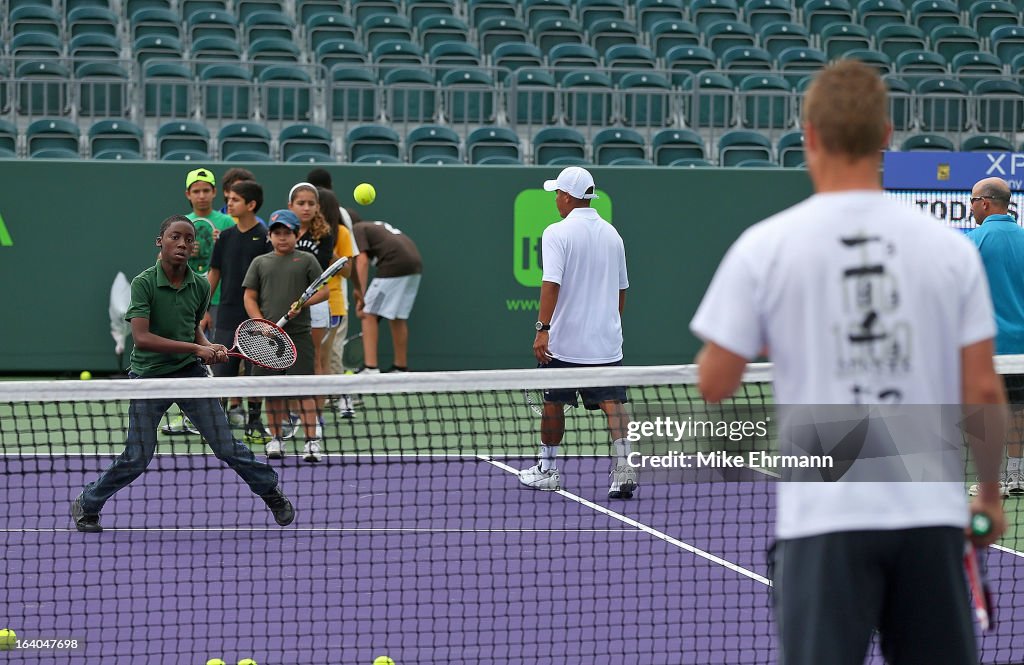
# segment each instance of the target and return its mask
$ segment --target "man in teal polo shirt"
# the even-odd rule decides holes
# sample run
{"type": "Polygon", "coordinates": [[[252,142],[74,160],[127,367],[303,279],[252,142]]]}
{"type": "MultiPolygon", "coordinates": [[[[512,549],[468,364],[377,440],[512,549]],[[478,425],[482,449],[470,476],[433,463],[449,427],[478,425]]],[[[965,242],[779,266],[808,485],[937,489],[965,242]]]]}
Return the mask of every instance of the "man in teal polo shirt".
{"type": "MultiPolygon", "coordinates": [[[[1024,230],[1008,212],[1011,194],[1007,181],[997,177],[982,179],[973,187],[970,202],[972,212],[979,227],[967,234],[979,249],[986,272],[997,323],[996,352],[999,355],[1024,353],[1024,230]]],[[[1021,458],[1024,447],[1021,443],[1024,432],[1024,375],[1004,375],[1008,401],[1014,408],[1014,417],[1009,440],[1006,447],[1008,456],[1006,472],[1001,480],[1001,489],[1004,495],[1024,495],[1021,458]]],[[[971,486],[971,495],[975,494],[977,486],[971,486]]]]}
{"type": "MultiPolygon", "coordinates": [[[[195,377],[207,377],[203,365],[228,361],[227,348],[208,341],[199,325],[209,305],[210,289],[208,281],[194,273],[188,263],[195,240],[194,224],[183,215],[175,215],[163,221],[157,241],[160,251],[157,263],[134,278],[131,285],[131,302],[124,318],[130,322],[135,345],[129,375],[133,379],[195,377]]],[[[267,464],[258,460],[248,448],[233,437],[223,409],[217,398],[173,399],[131,399],[125,450],[97,480],[88,484],[71,506],[75,527],[82,532],[102,532],[98,517],[106,501],[141,475],[153,458],[157,444],[156,426],[171,403],[176,403],[195,425],[217,457],[235,471],[269,507],[278,525],[285,526],[294,519],[294,509],[279,487],[277,473],[267,464]]]]}

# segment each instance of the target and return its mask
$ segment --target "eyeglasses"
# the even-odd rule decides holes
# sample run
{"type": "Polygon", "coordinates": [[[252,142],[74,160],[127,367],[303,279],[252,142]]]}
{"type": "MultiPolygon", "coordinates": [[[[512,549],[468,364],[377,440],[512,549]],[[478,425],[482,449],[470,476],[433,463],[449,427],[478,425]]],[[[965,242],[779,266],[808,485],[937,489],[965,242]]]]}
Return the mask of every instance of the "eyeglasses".
{"type": "Polygon", "coordinates": [[[1004,200],[998,197],[987,195],[987,196],[970,197],[970,202],[972,205],[976,202],[984,199],[999,200],[1004,200]]]}

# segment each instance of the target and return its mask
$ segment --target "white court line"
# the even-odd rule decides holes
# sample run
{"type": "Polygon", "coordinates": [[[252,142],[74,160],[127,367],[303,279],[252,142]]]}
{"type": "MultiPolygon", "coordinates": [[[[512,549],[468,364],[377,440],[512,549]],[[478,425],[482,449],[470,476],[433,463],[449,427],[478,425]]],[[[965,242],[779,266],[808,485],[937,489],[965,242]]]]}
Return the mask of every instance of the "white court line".
{"type": "MultiPolygon", "coordinates": [[[[626,524],[709,561],[715,563],[756,581],[768,586],[772,585],[769,579],[754,572],[675,538],[663,532],[579,496],[563,490],[559,490],[555,493],[626,524]]],[[[519,470],[486,456],[480,455],[479,459],[513,475],[517,475],[519,470]]]]}
{"type": "MultiPolygon", "coordinates": [[[[290,532],[337,533],[373,533],[377,532],[386,533],[605,533],[636,534],[635,530],[622,528],[618,529],[608,528],[553,529],[525,528],[477,528],[473,529],[455,528],[441,528],[335,527],[303,527],[293,528],[271,527],[182,527],[176,528],[146,527],[110,528],[105,527],[103,531],[132,532],[278,532],[286,534],[290,532]]],[[[1,533],[45,533],[76,532],[74,528],[0,528],[1,533]]]]}
{"type": "Polygon", "coordinates": [[[994,544],[989,547],[1015,556],[1024,558],[1024,552],[1019,551],[1000,545],[994,544]]]}

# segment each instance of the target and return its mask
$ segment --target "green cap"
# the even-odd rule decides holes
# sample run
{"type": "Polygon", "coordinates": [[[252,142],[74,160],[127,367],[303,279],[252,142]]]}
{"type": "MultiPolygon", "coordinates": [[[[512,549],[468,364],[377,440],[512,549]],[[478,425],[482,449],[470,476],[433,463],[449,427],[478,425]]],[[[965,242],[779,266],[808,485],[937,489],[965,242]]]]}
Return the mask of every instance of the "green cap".
{"type": "Polygon", "coordinates": [[[200,168],[189,172],[186,177],[186,190],[188,190],[194,182],[201,181],[206,182],[215,187],[216,183],[213,173],[209,169],[200,168]]]}

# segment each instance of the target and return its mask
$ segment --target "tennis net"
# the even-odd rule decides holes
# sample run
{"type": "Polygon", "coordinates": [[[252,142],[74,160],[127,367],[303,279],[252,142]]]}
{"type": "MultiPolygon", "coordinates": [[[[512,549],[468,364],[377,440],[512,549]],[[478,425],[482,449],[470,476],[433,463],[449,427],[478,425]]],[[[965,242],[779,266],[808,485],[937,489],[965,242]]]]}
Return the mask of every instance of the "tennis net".
{"type": "MultiPolygon", "coordinates": [[[[564,441],[557,459],[561,491],[543,492],[525,488],[516,473],[537,463],[540,424],[536,390],[623,385],[629,395],[629,431],[670,414],[693,421],[749,423],[735,432],[713,428],[684,436],[683,453],[732,456],[776,449],[771,429],[757,429],[773,417],[769,365],[751,365],[735,398],[713,409],[700,400],[693,366],[214,379],[0,382],[0,451],[3,455],[0,591],[0,627],[15,630],[21,647],[4,656],[13,662],[93,663],[133,657],[143,662],[190,663],[251,658],[261,665],[312,663],[369,664],[384,654],[400,665],[436,663],[774,663],[776,656],[767,555],[774,527],[774,474],[769,468],[639,469],[639,485],[629,499],[608,497],[614,478],[608,419],[600,410],[566,409],[564,441]],[[101,512],[102,533],[78,533],[70,516],[72,501],[141,433],[129,431],[129,413],[185,399],[196,426],[218,414],[197,412],[206,398],[284,398],[292,411],[311,394],[327,397],[320,429],[304,424],[284,444],[284,458],[270,461],[295,509],[295,522],[280,528],[262,500],[190,430],[164,433],[177,408],[158,422],[156,455],[143,474],[108,500],[101,512]],[[305,441],[320,434],[320,462],[304,460],[305,441]]],[[[1009,532],[985,557],[996,600],[996,627],[979,638],[983,663],[1024,662],[1024,610],[1014,602],[1024,570],[1024,519],[1014,496],[1006,502],[1009,532]]],[[[671,436],[648,447],[643,439],[631,451],[661,457],[671,436]]],[[[1024,373],[1024,363],[1001,360],[1002,372],[1024,373]]],[[[252,444],[258,460],[266,461],[263,444],[252,444]]],[[[233,428],[233,438],[244,439],[245,426],[233,428]]],[[[972,473],[961,466],[965,492],[972,473]]]]}

